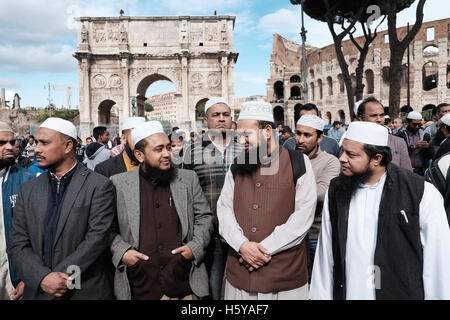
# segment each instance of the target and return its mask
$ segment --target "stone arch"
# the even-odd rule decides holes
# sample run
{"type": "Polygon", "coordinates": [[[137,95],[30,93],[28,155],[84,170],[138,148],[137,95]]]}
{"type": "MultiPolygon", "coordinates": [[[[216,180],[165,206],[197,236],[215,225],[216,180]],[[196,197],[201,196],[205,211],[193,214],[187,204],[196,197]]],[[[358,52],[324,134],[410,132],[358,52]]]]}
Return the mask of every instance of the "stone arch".
{"type": "Polygon", "coordinates": [[[290,97],[293,98],[300,98],[301,96],[301,91],[300,87],[296,86],[292,86],[294,87],[291,87],[290,92],[290,97]]]}
{"type": "Polygon", "coordinates": [[[328,96],[332,96],[333,94],[333,83],[332,78],[333,77],[329,76],[327,78],[328,95],[328,96]]]}
{"type": "Polygon", "coordinates": [[[294,76],[291,76],[290,81],[290,83],[300,83],[301,79],[300,81],[300,76],[296,75],[292,75],[294,76]]]}
{"type": "Polygon", "coordinates": [[[321,78],[320,80],[319,78],[317,82],[318,82],[319,95],[319,99],[322,100],[323,98],[323,86],[321,78]]]}
{"type": "Polygon", "coordinates": [[[296,126],[297,123],[300,118],[300,108],[304,105],[300,104],[296,104],[294,107],[294,125],[296,126]]]}
{"type": "MultiPolygon", "coordinates": [[[[177,90],[178,90],[176,81],[174,81],[166,76],[158,73],[153,73],[145,76],[141,78],[141,80],[137,82],[135,103],[136,113],[137,116],[144,116],[145,113],[144,106],[146,98],[146,94],[147,90],[154,82],[162,80],[168,81],[172,82],[177,90]]],[[[133,110],[133,103],[132,108],[133,110]]]]}
{"type": "Polygon", "coordinates": [[[341,123],[345,123],[345,112],[341,109],[342,110],[338,110],[337,115],[337,117],[341,123]]]}
{"type": "Polygon", "coordinates": [[[344,93],[345,91],[345,86],[343,76],[342,74],[338,74],[337,79],[338,77],[339,87],[339,91],[340,93],[344,93]]]}
{"type": "Polygon", "coordinates": [[[326,113],[326,117],[329,125],[330,123],[331,125],[332,120],[332,116],[331,112],[327,111],[326,113]]]}
{"type": "Polygon", "coordinates": [[[310,95],[312,100],[315,100],[315,87],[314,82],[311,82],[310,85],[311,95],[310,95]]]}
{"type": "Polygon", "coordinates": [[[372,70],[371,69],[367,69],[365,72],[366,88],[366,93],[369,94],[373,94],[374,92],[374,74],[372,70]]]}
{"type": "Polygon", "coordinates": [[[423,72],[423,90],[428,91],[438,87],[438,65],[436,62],[432,61],[428,61],[428,62],[424,64],[422,74],[423,72]]]}
{"type": "Polygon", "coordinates": [[[116,102],[112,100],[108,99],[106,99],[101,102],[98,107],[98,121],[99,125],[102,125],[107,126],[111,125],[111,111],[112,107],[116,105],[116,102]]]}
{"type": "Polygon", "coordinates": [[[315,75],[314,70],[311,68],[309,71],[309,72],[311,79],[314,79],[315,75]]]}
{"type": "Polygon", "coordinates": [[[205,98],[198,100],[195,106],[195,120],[197,129],[199,127],[201,128],[203,125],[203,121],[205,116],[206,116],[205,110],[205,106],[206,102],[210,99],[206,98],[205,98]]]}
{"type": "Polygon", "coordinates": [[[284,123],[284,110],[282,106],[277,106],[273,108],[273,112],[274,118],[275,123],[279,123],[280,122],[284,123]]]}
{"type": "Polygon", "coordinates": [[[274,84],[274,92],[275,100],[280,100],[284,99],[284,86],[282,81],[276,81],[274,84]]]}
{"type": "Polygon", "coordinates": [[[435,45],[427,45],[429,46],[425,46],[423,50],[423,57],[426,58],[432,56],[438,56],[439,54],[439,48],[435,45]]]}

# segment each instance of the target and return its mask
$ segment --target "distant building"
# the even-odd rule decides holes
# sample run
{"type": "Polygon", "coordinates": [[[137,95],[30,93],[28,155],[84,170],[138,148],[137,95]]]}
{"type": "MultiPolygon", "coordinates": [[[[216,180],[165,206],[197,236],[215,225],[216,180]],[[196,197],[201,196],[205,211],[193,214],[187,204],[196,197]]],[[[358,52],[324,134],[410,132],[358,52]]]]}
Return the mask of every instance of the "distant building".
{"type": "Polygon", "coordinates": [[[170,121],[169,122],[175,126],[177,119],[177,107],[176,103],[175,92],[163,94],[153,96],[147,99],[146,102],[152,105],[154,109],[152,112],[145,112],[145,114],[149,119],[170,121]]]}
{"type": "MultiPolygon", "coordinates": [[[[437,104],[450,101],[450,18],[424,23],[415,38],[410,45],[410,77],[411,107],[418,112],[427,104],[437,104]]],[[[288,40],[277,34],[274,34],[272,55],[270,61],[270,78],[267,82],[267,97],[273,108],[275,121],[283,121],[287,125],[292,126],[299,118],[299,107],[304,103],[304,97],[302,63],[302,48],[300,44],[288,40]]],[[[337,60],[334,43],[322,48],[307,47],[307,80],[308,102],[316,104],[320,111],[323,119],[329,124],[336,120],[347,123],[351,121],[349,113],[345,85],[339,64],[337,60]]],[[[389,65],[390,53],[387,30],[378,32],[378,36],[372,44],[367,55],[363,77],[364,91],[363,97],[374,96],[382,102],[386,108],[389,103],[389,65]]],[[[349,39],[342,42],[343,53],[347,62],[354,88],[356,84],[356,78],[355,74],[359,52],[349,39]]],[[[400,106],[403,113],[407,111],[407,89],[408,85],[407,72],[407,56],[406,51],[403,60],[403,73],[402,77],[400,106]]],[[[405,35],[407,27],[401,27],[396,30],[401,40],[405,35]]],[[[364,42],[363,37],[354,39],[360,43],[364,42]]]]}

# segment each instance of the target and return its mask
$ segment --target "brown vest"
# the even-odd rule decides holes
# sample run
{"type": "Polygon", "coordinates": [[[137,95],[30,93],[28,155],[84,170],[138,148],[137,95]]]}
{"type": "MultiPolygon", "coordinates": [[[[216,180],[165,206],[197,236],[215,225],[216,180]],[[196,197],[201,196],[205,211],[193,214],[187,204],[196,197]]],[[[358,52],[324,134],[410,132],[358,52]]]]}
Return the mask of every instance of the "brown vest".
{"type": "MultiPolygon", "coordinates": [[[[284,224],[295,210],[295,196],[296,192],[292,177],[293,173],[289,154],[286,149],[281,148],[278,173],[274,175],[261,175],[261,169],[251,175],[236,175],[234,193],[234,211],[237,221],[242,229],[245,236],[252,242],[261,242],[274,231],[275,227],[284,224]]],[[[240,256],[237,252],[230,248],[226,265],[226,278],[235,287],[250,292],[267,293],[285,291],[301,287],[306,284],[308,279],[305,241],[300,244],[290,249],[273,255],[270,262],[266,265],[250,273],[239,261],[240,256]]]]}

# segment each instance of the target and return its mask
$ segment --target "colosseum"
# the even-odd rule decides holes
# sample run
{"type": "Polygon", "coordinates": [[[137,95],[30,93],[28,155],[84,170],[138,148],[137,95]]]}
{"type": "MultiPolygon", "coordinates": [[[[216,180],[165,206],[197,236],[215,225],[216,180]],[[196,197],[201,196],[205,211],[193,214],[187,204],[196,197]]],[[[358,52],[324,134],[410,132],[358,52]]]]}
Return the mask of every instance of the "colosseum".
{"type": "MultiPolygon", "coordinates": [[[[428,104],[436,105],[443,102],[449,102],[450,94],[450,18],[424,23],[410,46],[410,105],[415,111],[420,111],[428,104]]],[[[270,78],[267,82],[267,99],[272,104],[275,121],[294,127],[299,117],[299,107],[305,103],[303,95],[302,45],[288,40],[278,34],[274,34],[273,47],[270,62],[270,78]]],[[[306,46],[307,64],[308,102],[316,104],[320,111],[322,118],[329,124],[336,120],[347,123],[351,121],[348,106],[344,83],[339,64],[336,58],[335,48],[333,44],[321,48],[306,46]]],[[[364,80],[364,98],[372,95],[381,100],[386,110],[389,100],[389,62],[390,54],[387,31],[380,31],[370,48],[365,63],[364,80]]],[[[356,83],[355,71],[358,63],[359,51],[349,39],[342,43],[344,55],[348,64],[354,88],[356,83]]],[[[403,78],[401,90],[401,112],[408,112],[407,99],[407,52],[403,59],[403,78]]],[[[407,26],[396,29],[400,39],[406,34],[407,26]]],[[[354,39],[360,43],[364,41],[364,36],[354,39]]]]}

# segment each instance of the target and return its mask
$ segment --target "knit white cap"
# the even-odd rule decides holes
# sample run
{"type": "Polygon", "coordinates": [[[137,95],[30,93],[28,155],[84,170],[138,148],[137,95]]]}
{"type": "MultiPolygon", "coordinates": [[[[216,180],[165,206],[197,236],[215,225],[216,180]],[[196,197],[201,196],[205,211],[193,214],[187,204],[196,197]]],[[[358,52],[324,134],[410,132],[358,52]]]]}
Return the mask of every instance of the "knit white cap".
{"type": "Polygon", "coordinates": [[[364,100],[361,100],[357,101],[354,105],[354,115],[357,116],[359,107],[364,100]]]}
{"type": "Polygon", "coordinates": [[[448,126],[450,126],[450,114],[446,114],[439,120],[441,121],[448,126]]]}
{"type": "Polygon", "coordinates": [[[225,98],[221,97],[212,97],[206,102],[204,112],[205,110],[205,114],[209,108],[216,104],[217,104],[221,103],[226,105],[229,106],[229,104],[227,100],[225,98]]]}
{"type": "Polygon", "coordinates": [[[420,113],[416,111],[412,111],[408,113],[407,118],[407,119],[416,120],[422,120],[423,117],[422,117],[421,113],[420,113]]]}
{"type": "Polygon", "coordinates": [[[378,146],[388,146],[388,132],[387,128],[374,122],[356,121],[349,124],[348,129],[345,135],[345,139],[351,140],[366,144],[378,146]]]}
{"type": "Polygon", "coordinates": [[[302,125],[310,127],[320,131],[323,131],[325,124],[325,122],[319,117],[315,115],[309,114],[305,114],[307,115],[304,115],[298,120],[297,125],[302,125]]]}
{"type": "Polygon", "coordinates": [[[122,130],[125,130],[132,129],[145,122],[146,121],[144,117],[130,117],[125,119],[124,119],[122,123],[122,130]]]}
{"type": "Polygon", "coordinates": [[[261,101],[250,101],[242,103],[241,109],[238,120],[254,120],[274,122],[274,119],[271,104],[261,101]]]}
{"type": "Polygon", "coordinates": [[[76,140],[78,136],[77,135],[77,130],[75,126],[74,126],[72,122],[59,118],[54,117],[50,117],[43,122],[39,128],[46,128],[59,132],[68,136],[76,140]]]}
{"type": "Polygon", "coordinates": [[[0,132],[10,132],[14,133],[11,127],[6,122],[0,121],[0,132]]]}
{"type": "Polygon", "coordinates": [[[158,121],[148,121],[150,122],[145,122],[137,126],[133,129],[131,134],[132,136],[132,140],[135,145],[140,141],[154,134],[161,133],[165,133],[162,124],[158,121]]]}

